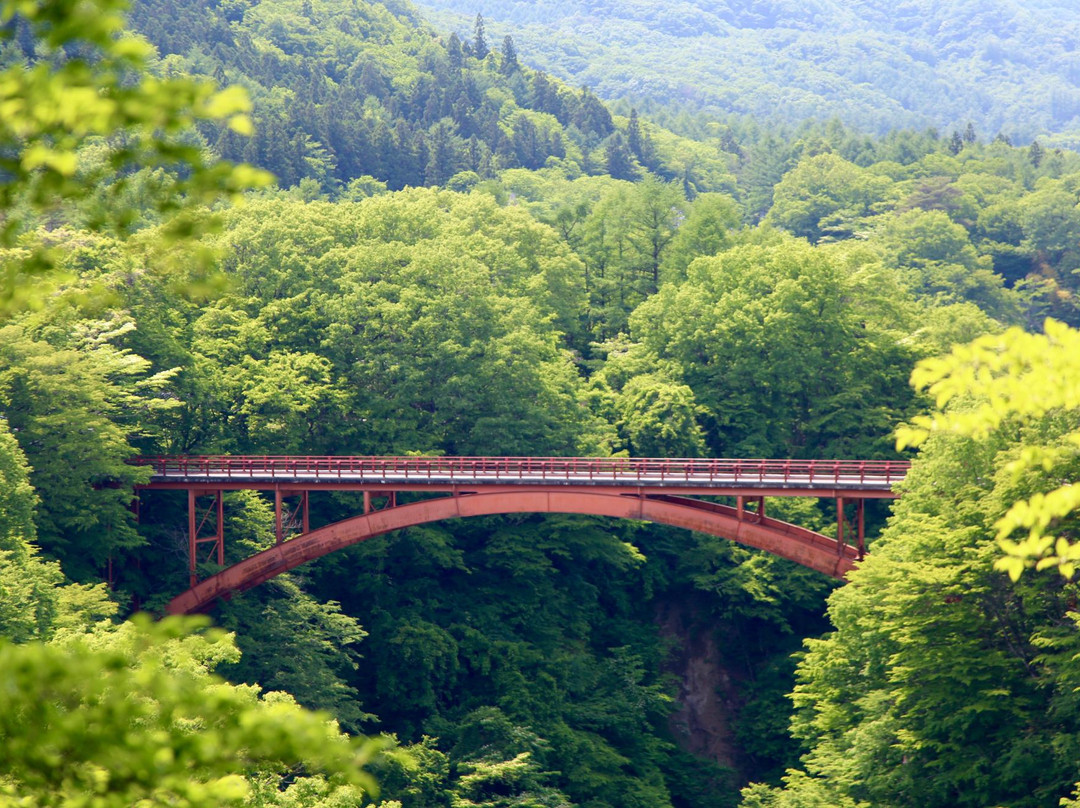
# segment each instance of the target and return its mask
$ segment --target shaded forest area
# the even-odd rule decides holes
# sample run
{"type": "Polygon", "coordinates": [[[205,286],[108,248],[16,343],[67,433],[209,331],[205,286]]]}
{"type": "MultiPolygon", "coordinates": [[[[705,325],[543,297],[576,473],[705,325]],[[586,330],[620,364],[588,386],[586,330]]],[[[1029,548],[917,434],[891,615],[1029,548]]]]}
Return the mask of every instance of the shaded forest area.
{"type": "MultiPolygon", "coordinates": [[[[219,606],[213,619],[232,636],[118,623],[137,609],[156,612],[186,584],[186,503],[166,495],[145,496],[137,524],[129,504],[146,471],[124,462],[136,454],[466,454],[898,458],[894,430],[946,400],[911,374],[962,343],[1040,329],[1046,317],[1080,326],[1080,156],[1046,146],[903,130],[873,139],[832,122],[781,136],[750,122],[673,132],[631,109],[626,115],[519,62],[512,42],[436,35],[404,3],[233,1],[133,8],[132,24],[157,49],[145,58],[151,85],[135,84],[129,55],[98,68],[131,103],[186,89],[196,113],[166,127],[154,113],[70,144],[57,136],[37,169],[6,183],[0,336],[0,625],[15,691],[36,705],[109,671],[64,722],[48,713],[39,740],[22,743],[18,721],[0,725],[13,752],[0,770],[0,794],[63,794],[45,774],[58,748],[74,761],[64,789],[99,789],[128,805],[158,770],[162,789],[200,805],[633,807],[1039,805],[1070,795],[1077,781],[1075,584],[1052,572],[1001,575],[995,524],[1012,503],[1075,478],[1077,417],[1067,353],[1036,418],[1014,410],[972,435],[935,434],[924,444],[895,515],[873,510],[871,558],[844,588],[781,560],[712,537],[651,525],[569,516],[487,518],[411,529],[340,552],[219,606]],[[108,721],[151,728],[118,752],[102,736],[63,746],[91,705],[108,721]],[[246,86],[253,103],[203,101],[189,74],[246,86]],[[143,713],[108,712],[109,694],[144,687],[143,713]],[[347,740],[386,733],[405,756],[347,740]],[[155,743],[192,754],[188,768],[174,751],[123,763],[155,743]],[[216,156],[246,161],[277,176],[215,167],[216,156]],[[329,728],[295,705],[332,714],[329,728]],[[258,727],[247,753],[238,726],[258,727]],[[158,147],[148,160],[135,131],[158,147]]],[[[226,495],[229,560],[274,542],[273,505],[250,491],[226,495]]],[[[27,76],[53,59],[36,22],[19,19],[0,50],[5,75],[27,76]]],[[[827,534],[836,530],[830,504],[777,499],[769,512],[827,534]]],[[[311,501],[316,525],[357,513],[358,497],[340,493],[311,501]]],[[[1,143],[26,165],[28,123],[1,143]]],[[[1068,510],[1054,523],[1067,542],[1076,525],[1068,510]]],[[[974,389],[958,409],[1001,396],[974,389]]],[[[1035,355],[1054,357],[1067,326],[1035,355]]],[[[95,46],[108,56],[112,34],[106,25],[95,46]]]]}

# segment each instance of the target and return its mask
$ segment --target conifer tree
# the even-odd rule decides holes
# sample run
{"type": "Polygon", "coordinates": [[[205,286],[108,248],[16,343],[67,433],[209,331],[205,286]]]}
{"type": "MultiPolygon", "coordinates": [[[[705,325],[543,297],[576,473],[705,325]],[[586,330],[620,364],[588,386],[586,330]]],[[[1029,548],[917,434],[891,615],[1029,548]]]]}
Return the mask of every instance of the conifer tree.
{"type": "Polygon", "coordinates": [[[630,150],[639,161],[646,167],[652,167],[653,161],[653,146],[650,137],[642,130],[636,107],[631,112],[627,130],[627,140],[630,150]]]}
{"type": "Polygon", "coordinates": [[[456,33],[451,33],[447,42],[447,50],[449,63],[452,68],[457,69],[461,69],[463,62],[463,52],[461,40],[456,33]]]}
{"type": "Polygon", "coordinates": [[[638,173],[635,167],[633,157],[625,139],[621,132],[616,132],[608,140],[605,146],[606,169],[608,174],[614,178],[619,179],[632,180],[637,179],[638,173]]]}
{"type": "Polygon", "coordinates": [[[490,51],[486,40],[484,22],[482,15],[478,13],[474,25],[474,32],[473,53],[476,58],[481,61],[485,59],[490,51]]]}
{"type": "Polygon", "coordinates": [[[1044,156],[1044,150],[1036,139],[1031,144],[1028,151],[1029,160],[1034,168],[1038,168],[1042,161],[1044,156]]]}
{"type": "Polygon", "coordinates": [[[503,40],[501,56],[502,54],[501,69],[502,73],[506,75],[510,75],[520,70],[520,65],[518,59],[517,52],[512,37],[508,34],[503,40]]]}

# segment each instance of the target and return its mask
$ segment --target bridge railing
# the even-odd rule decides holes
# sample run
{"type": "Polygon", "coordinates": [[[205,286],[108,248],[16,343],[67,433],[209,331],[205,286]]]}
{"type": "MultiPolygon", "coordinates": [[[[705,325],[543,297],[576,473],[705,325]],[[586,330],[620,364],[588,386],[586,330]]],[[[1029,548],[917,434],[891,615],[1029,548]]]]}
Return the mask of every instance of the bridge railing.
{"type": "Polygon", "coordinates": [[[131,463],[151,467],[157,477],[169,477],[240,480],[262,478],[330,480],[426,480],[474,482],[585,480],[601,482],[606,480],[621,483],[676,484],[681,481],[777,484],[807,483],[814,485],[837,484],[890,485],[903,479],[910,465],[907,461],[841,460],[711,459],[536,457],[369,456],[214,456],[151,456],[134,458],[131,463]]]}

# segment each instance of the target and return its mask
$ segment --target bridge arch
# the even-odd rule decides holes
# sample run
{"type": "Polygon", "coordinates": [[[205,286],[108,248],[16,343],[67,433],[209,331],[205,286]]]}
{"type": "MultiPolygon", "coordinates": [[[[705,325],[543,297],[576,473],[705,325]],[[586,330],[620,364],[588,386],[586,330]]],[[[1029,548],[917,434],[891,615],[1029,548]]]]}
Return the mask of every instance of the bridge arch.
{"type": "Polygon", "coordinates": [[[441,520],[513,513],[552,513],[596,515],[659,523],[714,535],[775,554],[835,578],[843,578],[858,558],[858,549],[804,528],[756,514],[738,513],[735,508],[680,496],[597,493],[577,491],[503,491],[491,493],[473,493],[430,499],[351,517],[311,531],[274,546],[216,573],[172,599],[165,609],[172,615],[207,611],[216,601],[253,587],[302,564],[370,538],[396,530],[441,520]]]}

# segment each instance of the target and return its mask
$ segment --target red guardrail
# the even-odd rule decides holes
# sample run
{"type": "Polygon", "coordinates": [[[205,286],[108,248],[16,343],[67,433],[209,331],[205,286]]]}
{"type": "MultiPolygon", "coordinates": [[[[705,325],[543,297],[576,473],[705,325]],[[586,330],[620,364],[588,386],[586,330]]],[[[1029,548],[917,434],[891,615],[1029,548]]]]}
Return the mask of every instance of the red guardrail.
{"type": "Polygon", "coordinates": [[[151,467],[157,476],[171,476],[237,479],[310,477],[320,481],[357,475],[402,478],[414,481],[437,477],[466,481],[535,478],[539,481],[582,478],[620,482],[696,482],[777,483],[800,482],[890,486],[903,479],[910,465],[909,461],[835,460],[706,459],[535,457],[353,456],[154,456],[133,458],[131,464],[151,467]]]}

